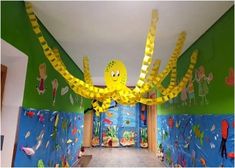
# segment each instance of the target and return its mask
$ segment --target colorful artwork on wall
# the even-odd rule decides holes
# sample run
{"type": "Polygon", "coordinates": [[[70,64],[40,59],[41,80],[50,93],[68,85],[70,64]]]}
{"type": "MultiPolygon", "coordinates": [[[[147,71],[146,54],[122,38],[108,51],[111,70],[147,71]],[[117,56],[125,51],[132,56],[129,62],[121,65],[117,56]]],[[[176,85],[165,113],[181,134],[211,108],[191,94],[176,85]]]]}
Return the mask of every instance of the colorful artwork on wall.
{"type": "Polygon", "coordinates": [[[117,147],[128,146],[141,147],[145,148],[148,146],[147,137],[147,108],[143,108],[139,103],[133,106],[126,106],[118,104],[112,101],[111,106],[114,108],[110,108],[107,112],[101,114],[100,116],[94,115],[93,122],[93,131],[92,146],[96,146],[117,147]]]}
{"type": "Polygon", "coordinates": [[[24,166],[37,167],[38,165],[41,166],[53,167],[57,165],[61,166],[68,165],[72,166],[72,164],[76,161],[77,157],[77,153],[81,147],[83,134],[83,123],[84,125],[83,117],[84,113],[77,113],[61,112],[45,110],[41,110],[21,108],[20,113],[18,129],[18,137],[16,141],[17,144],[15,156],[14,165],[18,167],[24,166]]]}
{"type": "Polygon", "coordinates": [[[184,115],[164,115],[158,116],[158,143],[162,145],[164,156],[164,161],[167,166],[175,166],[179,165],[183,167],[190,167],[194,166],[201,167],[207,166],[212,167],[218,167],[220,166],[229,167],[234,165],[234,115],[184,115]],[[169,124],[169,117],[174,121],[173,125],[169,124]]]}
{"type": "Polygon", "coordinates": [[[36,87],[39,94],[39,95],[44,94],[44,93],[46,89],[45,85],[45,81],[47,78],[46,64],[44,63],[43,63],[39,65],[39,77],[37,77],[37,79],[39,82],[38,86],[36,87]]]}

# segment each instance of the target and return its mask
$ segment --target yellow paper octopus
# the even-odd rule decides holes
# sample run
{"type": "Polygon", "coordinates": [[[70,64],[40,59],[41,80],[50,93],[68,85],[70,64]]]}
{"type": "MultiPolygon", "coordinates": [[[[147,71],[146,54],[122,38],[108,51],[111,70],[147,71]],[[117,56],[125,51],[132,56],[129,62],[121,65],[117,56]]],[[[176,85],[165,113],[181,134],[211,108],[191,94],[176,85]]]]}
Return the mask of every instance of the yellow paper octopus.
{"type": "Polygon", "coordinates": [[[145,54],[143,60],[139,78],[134,89],[126,88],[127,74],[125,66],[120,60],[113,60],[105,67],[104,75],[106,86],[105,88],[100,88],[93,85],[89,69],[89,62],[87,57],[84,57],[83,63],[84,67],[84,76],[85,82],[73,76],[67,69],[60,57],[58,49],[51,49],[48,45],[40,29],[36,16],[35,16],[30,3],[26,2],[26,10],[35,33],[43,49],[44,53],[56,71],[62,75],[74,92],[86,98],[94,99],[92,105],[98,115],[101,112],[105,112],[110,106],[111,101],[114,100],[120,104],[129,105],[135,104],[139,102],[147,105],[151,105],[163,103],[177,96],[187,84],[192,75],[193,70],[197,60],[198,51],[194,51],[191,56],[190,63],[186,73],[180,82],[176,82],[177,74],[176,70],[177,64],[177,60],[180,56],[185,39],[186,33],[184,32],[180,33],[176,46],[165,68],[162,72],[158,73],[158,71],[160,64],[160,60],[156,60],[153,65],[151,71],[149,68],[151,64],[155,41],[156,29],[156,24],[158,20],[158,15],[156,10],[152,10],[152,16],[150,28],[148,32],[145,49],[145,54]],[[161,94],[161,96],[156,98],[145,98],[146,93],[154,87],[156,87],[161,94]],[[162,85],[162,81],[170,74],[170,83],[166,88],[162,85]]]}

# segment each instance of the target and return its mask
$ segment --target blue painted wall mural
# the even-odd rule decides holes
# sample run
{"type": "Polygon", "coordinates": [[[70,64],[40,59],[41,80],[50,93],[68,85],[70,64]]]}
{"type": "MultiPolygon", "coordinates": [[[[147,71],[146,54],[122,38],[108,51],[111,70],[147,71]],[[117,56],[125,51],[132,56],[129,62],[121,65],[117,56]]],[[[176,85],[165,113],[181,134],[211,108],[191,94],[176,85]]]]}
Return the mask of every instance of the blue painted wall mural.
{"type": "MultiPolygon", "coordinates": [[[[217,167],[221,166],[234,167],[234,38],[234,5],[226,13],[181,55],[177,65],[177,78],[181,79],[182,75],[186,69],[184,68],[192,50],[199,49],[199,54],[198,61],[191,79],[184,90],[175,98],[167,103],[157,106],[158,116],[158,145],[163,147],[164,162],[168,166],[180,166],[201,167],[205,166],[212,167],[217,167]]],[[[169,81],[163,81],[167,83],[169,81]]]]}
{"type": "Polygon", "coordinates": [[[234,166],[234,115],[184,115],[164,115],[158,116],[158,144],[162,145],[164,156],[164,160],[167,166],[173,166],[180,165],[184,167],[193,166],[201,167],[208,166],[212,167],[227,166],[234,166]]]}
{"type": "Polygon", "coordinates": [[[120,147],[125,146],[146,147],[148,146],[147,139],[147,112],[146,108],[142,108],[141,104],[137,104],[132,106],[126,106],[118,104],[116,106],[115,105],[115,102],[112,102],[111,106],[114,106],[114,108],[110,108],[107,112],[103,113],[99,116],[94,115],[93,122],[93,133],[92,146],[120,147]]]}
{"type": "Polygon", "coordinates": [[[17,145],[14,163],[14,166],[20,167],[21,166],[31,166],[35,167],[40,166],[52,167],[57,166],[71,166],[76,161],[78,153],[82,143],[83,137],[84,115],[83,113],[75,113],[53,111],[45,110],[41,110],[21,108],[20,112],[18,130],[18,137],[16,141],[17,145]]]}

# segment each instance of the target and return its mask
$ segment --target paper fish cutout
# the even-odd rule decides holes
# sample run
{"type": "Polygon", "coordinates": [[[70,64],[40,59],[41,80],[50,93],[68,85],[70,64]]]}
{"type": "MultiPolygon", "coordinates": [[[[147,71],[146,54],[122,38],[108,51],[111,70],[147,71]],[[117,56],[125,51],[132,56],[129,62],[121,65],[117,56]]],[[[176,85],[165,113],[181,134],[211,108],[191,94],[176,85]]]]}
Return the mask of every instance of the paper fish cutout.
{"type": "Polygon", "coordinates": [[[103,122],[110,125],[113,123],[112,121],[106,118],[102,120],[104,121],[103,122]]]}
{"type": "Polygon", "coordinates": [[[47,148],[50,142],[49,139],[46,144],[46,148],[47,148]]]}
{"type": "Polygon", "coordinates": [[[72,135],[75,135],[77,132],[78,130],[75,126],[72,131],[72,135]]]}
{"type": "Polygon", "coordinates": [[[25,135],[25,139],[27,139],[30,135],[30,131],[28,131],[25,135]]]}
{"type": "Polygon", "coordinates": [[[211,149],[215,148],[215,144],[211,142],[210,141],[210,145],[211,149]]]}
{"type": "Polygon", "coordinates": [[[175,127],[174,126],[174,121],[172,117],[169,117],[168,122],[168,126],[171,128],[175,127]]]}
{"type": "Polygon", "coordinates": [[[43,114],[40,114],[38,115],[39,119],[40,122],[44,122],[45,118],[44,118],[43,114]]]}
{"type": "Polygon", "coordinates": [[[176,120],[176,128],[179,128],[181,121],[177,122],[176,120]]]}
{"type": "Polygon", "coordinates": [[[206,160],[205,159],[201,157],[200,160],[201,165],[205,167],[206,167],[206,160]]]}
{"type": "Polygon", "coordinates": [[[72,143],[72,141],[73,140],[69,139],[67,140],[67,144],[72,143]]]}
{"type": "Polygon", "coordinates": [[[227,154],[228,157],[232,159],[234,159],[234,152],[231,152],[227,154]]]}
{"type": "Polygon", "coordinates": [[[66,94],[69,90],[69,87],[67,86],[63,87],[65,88],[61,88],[61,94],[62,96],[66,94]]]}
{"type": "Polygon", "coordinates": [[[43,137],[44,137],[44,130],[42,130],[37,138],[37,144],[33,147],[35,151],[38,150],[39,147],[41,146],[43,137]]]}
{"type": "Polygon", "coordinates": [[[34,149],[33,149],[29,147],[23,147],[20,149],[26,153],[24,154],[31,156],[35,154],[35,153],[34,149]]]}
{"type": "Polygon", "coordinates": [[[35,114],[36,113],[32,111],[28,111],[27,113],[26,111],[26,115],[31,118],[33,118],[35,114]]]}
{"type": "Polygon", "coordinates": [[[211,132],[215,130],[215,124],[213,124],[210,130],[211,132]]]}
{"type": "Polygon", "coordinates": [[[229,70],[229,74],[226,78],[225,76],[225,83],[229,86],[234,86],[234,70],[235,69],[231,68],[229,70]]]}
{"type": "Polygon", "coordinates": [[[73,106],[74,102],[73,97],[71,93],[70,95],[70,102],[73,106]]]}
{"type": "Polygon", "coordinates": [[[108,111],[104,114],[106,114],[108,118],[109,118],[113,117],[113,113],[108,111]]]}
{"type": "Polygon", "coordinates": [[[40,64],[39,67],[39,77],[37,77],[38,82],[39,80],[39,85],[37,86],[37,90],[39,94],[39,95],[44,94],[45,90],[46,90],[45,87],[45,81],[47,77],[46,68],[46,64],[44,63],[42,64],[40,64]]]}

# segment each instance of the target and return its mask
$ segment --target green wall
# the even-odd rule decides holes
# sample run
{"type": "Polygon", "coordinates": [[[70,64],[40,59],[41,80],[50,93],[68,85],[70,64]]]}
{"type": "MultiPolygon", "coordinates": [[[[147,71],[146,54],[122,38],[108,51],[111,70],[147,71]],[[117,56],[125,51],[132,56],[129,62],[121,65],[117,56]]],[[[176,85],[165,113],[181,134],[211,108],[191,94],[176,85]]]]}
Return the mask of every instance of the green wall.
{"type": "MultiPolygon", "coordinates": [[[[33,31],[27,15],[25,11],[24,2],[6,2],[1,1],[1,38],[14,46],[20,50],[28,56],[28,63],[26,81],[24,93],[23,106],[27,108],[46,109],[61,111],[74,112],[78,112],[83,110],[79,108],[83,106],[86,108],[91,105],[87,99],[83,99],[83,104],[84,105],[80,106],[81,97],[77,95],[71,90],[63,96],[61,96],[61,88],[67,86],[67,84],[63,78],[53,68],[48,61],[44,55],[43,51],[33,31]],[[36,86],[38,86],[39,82],[36,77],[39,77],[39,64],[46,63],[47,78],[45,81],[46,92],[43,95],[39,95],[37,91],[36,86]],[[57,79],[59,84],[58,87],[55,106],[52,105],[52,86],[51,81],[57,79]],[[74,104],[72,105],[69,98],[73,96],[74,104]]],[[[60,51],[61,57],[70,72],[75,76],[83,80],[83,73],[71,59],[67,53],[63,49],[44,26],[40,23],[42,31],[50,46],[58,48],[60,51]]]]}
{"type": "MultiPolygon", "coordinates": [[[[194,49],[199,49],[199,55],[196,70],[200,65],[204,65],[206,77],[211,71],[213,74],[213,79],[208,85],[209,91],[206,97],[208,100],[208,104],[200,104],[201,98],[198,94],[198,83],[194,81],[195,96],[196,100],[196,104],[191,104],[191,107],[188,102],[184,107],[181,100],[181,95],[179,94],[174,103],[166,103],[158,106],[158,114],[224,114],[234,114],[234,86],[230,86],[226,85],[225,81],[225,77],[229,76],[229,68],[234,68],[234,7],[232,7],[211,27],[193,44],[182,54],[179,60],[177,65],[178,75],[178,80],[182,77],[188,66],[190,56],[194,49]]],[[[164,82],[167,83],[167,80],[164,82]]]]}

